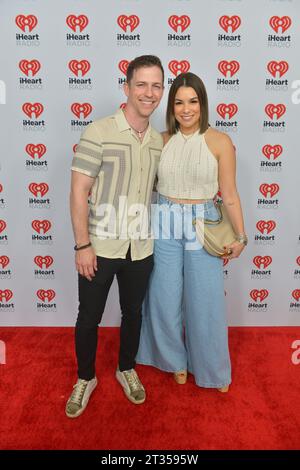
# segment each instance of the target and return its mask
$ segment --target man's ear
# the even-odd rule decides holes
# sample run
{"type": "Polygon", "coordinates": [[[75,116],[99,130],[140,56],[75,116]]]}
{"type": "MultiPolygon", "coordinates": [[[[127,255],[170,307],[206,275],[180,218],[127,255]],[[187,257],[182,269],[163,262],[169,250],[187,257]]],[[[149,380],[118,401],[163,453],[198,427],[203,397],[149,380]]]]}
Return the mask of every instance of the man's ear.
{"type": "Polygon", "coordinates": [[[126,96],[127,98],[129,95],[129,85],[126,81],[123,85],[123,89],[126,96]]]}

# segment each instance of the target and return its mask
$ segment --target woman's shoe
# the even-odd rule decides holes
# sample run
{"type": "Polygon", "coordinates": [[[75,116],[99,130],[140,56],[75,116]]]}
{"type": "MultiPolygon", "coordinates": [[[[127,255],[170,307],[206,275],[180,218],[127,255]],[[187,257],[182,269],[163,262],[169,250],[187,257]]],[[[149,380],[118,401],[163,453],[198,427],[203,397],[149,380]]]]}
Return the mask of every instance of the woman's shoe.
{"type": "Polygon", "coordinates": [[[185,384],[187,381],[187,372],[186,370],[182,370],[174,373],[174,377],[175,381],[179,384],[185,384]]]}
{"type": "Polygon", "coordinates": [[[228,392],[229,390],[229,385],[228,385],[226,386],[225,386],[221,388],[218,389],[219,392],[224,393],[228,392]]]}

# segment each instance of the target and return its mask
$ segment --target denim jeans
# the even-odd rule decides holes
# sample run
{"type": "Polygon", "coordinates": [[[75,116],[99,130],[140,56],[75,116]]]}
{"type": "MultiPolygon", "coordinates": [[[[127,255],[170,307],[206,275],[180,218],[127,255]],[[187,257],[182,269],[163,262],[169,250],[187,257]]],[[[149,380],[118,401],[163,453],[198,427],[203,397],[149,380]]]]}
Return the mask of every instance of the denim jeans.
{"type": "Polygon", "coordinates": [[[193,223],[193,218],[201,216],[214,220],[218,220],[218,214],[212,200],[199,204],[181,204],[175,203],[160,195],[154,214],[153,230],[155,235],[154,252],[154,266],[143,305],[142,316],[142,325],[139,350],[136,360],[138,363],[152,365],[164,371],[172,372],[187,370],[194,375],[196,384],[202,387],[220,388],[231,383],[231,367],[228,346],[228,332],[225,309],[223,274],[223,260],[207,253],[197,240],[193,223]]]}

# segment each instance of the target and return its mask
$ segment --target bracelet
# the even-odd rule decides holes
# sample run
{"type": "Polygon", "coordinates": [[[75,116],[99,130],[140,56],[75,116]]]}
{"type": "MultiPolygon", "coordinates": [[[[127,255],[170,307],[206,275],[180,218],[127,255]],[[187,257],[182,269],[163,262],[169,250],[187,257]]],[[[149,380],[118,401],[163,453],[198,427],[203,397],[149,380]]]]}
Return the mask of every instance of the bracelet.
{"type": "Polygon", "coordinates": [[[236,238],[236,240],[240,243],[244,244],[246,246],[248,243],[248,239],[246,235],[244,234],[240,234],[242,235],[238,235],[236,238]]]}
{"type": "Polygon", "coordinates": [[[92,245],[90,241],[88,244],[84,245],[78,247],[77,245],[74,246],[74,250],[77,251],[90,247],[92,245]]]}

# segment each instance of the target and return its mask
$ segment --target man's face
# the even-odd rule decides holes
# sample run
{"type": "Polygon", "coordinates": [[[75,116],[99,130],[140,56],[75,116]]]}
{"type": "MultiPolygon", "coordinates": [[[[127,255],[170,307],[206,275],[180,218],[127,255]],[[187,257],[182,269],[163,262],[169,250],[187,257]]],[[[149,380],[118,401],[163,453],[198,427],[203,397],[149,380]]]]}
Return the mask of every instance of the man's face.
{"type": "Polygon", "coordinates": [[[125,83],[124,88],[125,93],[128,99],[127,102],[127,106],[129,107],[140,117],[146,118],[150,116],[159,104],[162,97],[164,88],[163,83],[162,70],[157,66],[152,66],[148,67],[143,67],[139,68],[133,72],[133,76],[129,84],[125,83]]]}

